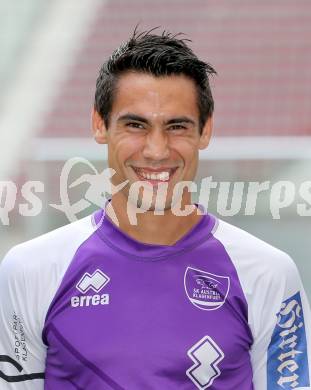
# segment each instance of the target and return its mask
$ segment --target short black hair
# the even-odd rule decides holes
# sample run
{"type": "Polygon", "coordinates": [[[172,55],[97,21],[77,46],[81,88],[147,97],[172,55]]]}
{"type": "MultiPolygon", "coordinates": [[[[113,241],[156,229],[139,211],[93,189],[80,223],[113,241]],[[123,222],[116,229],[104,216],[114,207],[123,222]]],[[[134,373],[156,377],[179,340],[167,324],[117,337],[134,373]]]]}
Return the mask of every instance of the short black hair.
{"type": "Polygon", "coordinates": [[[196,83],[198,94],[199,121],[200,133],[207,120],[212,114],[214,109],[214,102],[209,82],[209,76],[216,73],[213,67],[209,64],[200,60],[193,52],[186,43],[190,39],[180,39],[181,32],[174,35],[166,31],[159,35],[154,34],[155,28],[151,30],[138,33],[136,27],[134,33],[128,41],[122,44],[115,50],[107,61],[103,63],[96,82],[96,86],[94,107],[103,119],[107,129],[109,126],[109,122],[117,81],[119,76],[128,71],[134,71],[146,73],[156,76],[184,75],[190,78],[196,83]]]}

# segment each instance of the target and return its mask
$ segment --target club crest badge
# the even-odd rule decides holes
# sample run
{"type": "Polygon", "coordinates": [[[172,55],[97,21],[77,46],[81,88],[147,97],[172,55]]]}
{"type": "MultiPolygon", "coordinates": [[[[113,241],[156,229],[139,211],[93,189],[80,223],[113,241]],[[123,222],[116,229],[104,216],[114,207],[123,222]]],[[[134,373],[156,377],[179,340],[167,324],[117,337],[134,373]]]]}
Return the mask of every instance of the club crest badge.
{"type": "Polygon", "coordinates": [[[190,267],[187,267],[184,277],[184,285],[186,294],[192,304],[197,307],[203,310],[215,310],[220,308],[225,302],[229,292],[230,286],[230,277],[217,275],[204,271],[190,267]]]}

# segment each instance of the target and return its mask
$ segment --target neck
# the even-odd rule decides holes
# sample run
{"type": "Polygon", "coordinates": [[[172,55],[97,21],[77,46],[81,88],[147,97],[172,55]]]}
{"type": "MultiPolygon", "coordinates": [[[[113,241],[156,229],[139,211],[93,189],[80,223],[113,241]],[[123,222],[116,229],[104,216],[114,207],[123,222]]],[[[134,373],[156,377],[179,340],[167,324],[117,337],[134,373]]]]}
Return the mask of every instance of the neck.
{"type": "MultiPolygon", "coordinates": [[[[119,229],[125,232],[130,236],[139,241],[145,243],[161,245],[172,245],[187,233],[194,225],[198,223],[201,218],[202,212],[194,205],[191,206],[192,210],[190,214],[186,216],[175,215],[171,209],[164,210],[162,215],[155,215],[154,211],[147,211],[143,213],[137,213],[137,209],[130,205],[124,197],[115,196],[112,197],[111,202],[107,204],[106,211],[107,216],[111,219],[113,223],[117,224],[119,229]]],[[[187,203],[186,199],[182,199],[182,205],[191,205],[191,197],[187,203]]]]}

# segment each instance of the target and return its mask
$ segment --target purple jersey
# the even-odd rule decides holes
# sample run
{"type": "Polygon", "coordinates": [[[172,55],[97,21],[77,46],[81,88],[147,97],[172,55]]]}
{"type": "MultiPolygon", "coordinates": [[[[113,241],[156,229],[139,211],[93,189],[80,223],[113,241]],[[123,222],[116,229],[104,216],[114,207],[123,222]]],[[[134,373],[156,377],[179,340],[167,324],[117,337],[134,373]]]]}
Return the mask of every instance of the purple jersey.
{"type": "Polygon", "coordinates": [[[183,237],[173,246],[146,244],[137,241],[120,230],[105,216],[102,210],[94,215],[21,245],[10,251],[1,267],[0,277],[1,305],[0,319],[1,325],[0,346],[0,389],[65,390],[84,389],[175,390],[180,389],[247,390],[310,389],[310,311],[296,268],[287,255],[246,233],[207,214],[183,237]]]}

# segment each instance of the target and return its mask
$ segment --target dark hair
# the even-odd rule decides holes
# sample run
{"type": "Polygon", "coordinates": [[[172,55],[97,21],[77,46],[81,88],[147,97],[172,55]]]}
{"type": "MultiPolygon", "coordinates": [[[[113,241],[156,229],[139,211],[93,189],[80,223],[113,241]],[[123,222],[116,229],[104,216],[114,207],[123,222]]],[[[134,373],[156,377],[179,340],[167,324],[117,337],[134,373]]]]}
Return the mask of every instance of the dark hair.
{"type": "Polygon", "coordinates": [[[209,83],[208,76],[216,73],[212,66],[198,59],[197,57],[185,42],[190,40],[178,38],[181,34],[173,35],[165,30],[160,36],[153,33],[154,29],[144,32],[138,33],[136,28],[130,39],[115,50],[108,60],[102,65],[96,82],[95,101],[94,105],[96,110],[102,117],[107,128],[109,127],[109,118],[112,108],[116,84],[119,76],[128,71],[133,71],[149,73],[155,76],[178,75],[183,74],[194,80],[197,86],[198,96],[199,119],[200,133],[206,121],[212,115],[214,108],[214,102],[209,83]]]}

